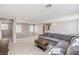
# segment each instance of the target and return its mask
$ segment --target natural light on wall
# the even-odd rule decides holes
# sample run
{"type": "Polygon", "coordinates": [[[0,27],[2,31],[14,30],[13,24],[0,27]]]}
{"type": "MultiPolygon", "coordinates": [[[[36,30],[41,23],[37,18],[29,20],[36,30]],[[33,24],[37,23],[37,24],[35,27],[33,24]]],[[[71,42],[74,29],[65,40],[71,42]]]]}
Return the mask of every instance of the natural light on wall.
{"type": "Polygon", "coordinates": [[[35,26],[31,25],[29,27],[29,31],[32,32],[33,32],[33,27],[35,26]]]}
{"type": "Polygon", "coordinates": [[[37,26],[35,24],[35,32],[37,32],[37,26]]]}
{"type": "Polygon", "coordinates": [[[17,24],[16,27],[16,33],[22,32],[22,26],[19,24],[17,24]]]}

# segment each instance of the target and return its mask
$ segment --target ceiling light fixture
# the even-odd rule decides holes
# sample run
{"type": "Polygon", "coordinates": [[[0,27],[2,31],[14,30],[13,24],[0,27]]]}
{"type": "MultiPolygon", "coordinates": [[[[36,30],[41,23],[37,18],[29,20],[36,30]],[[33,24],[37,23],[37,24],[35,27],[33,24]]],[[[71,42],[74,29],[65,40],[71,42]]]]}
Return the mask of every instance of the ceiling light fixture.
{"type": "Polygon", "coordinates": [[[52,7],[52,4],[47,4],[45,7],[47,8],[52,7]]]}

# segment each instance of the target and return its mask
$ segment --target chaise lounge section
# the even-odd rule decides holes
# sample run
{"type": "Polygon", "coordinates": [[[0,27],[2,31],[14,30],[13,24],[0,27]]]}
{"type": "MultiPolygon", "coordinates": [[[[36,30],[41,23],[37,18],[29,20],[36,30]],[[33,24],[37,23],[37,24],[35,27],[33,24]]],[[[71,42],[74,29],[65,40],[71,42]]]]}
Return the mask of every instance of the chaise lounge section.
{"type": "Polygon", "coordinates": [[[65,54],[70,55],[74,54],[72,55],[79,54],[78,51],[79,53],[79,50],[76,48],[79,48],[79,47],[78,43],[77,46],[75,43],[71,43],[72,41],[75,42],[79,42],[79,36],[69,35],[62,34],[56,33],[45,33],[41,35],[39,35],[39,39],[47,39],[49,41],[49,45],[50,43],[53,47],[49,53],[47,54],[52,55],[67,55],[65,54]],[[70,46],[74,45],[73,48],[70,46]],[[75,51],[76,49],[77,51],[78,52],[75,51]],[[76,39],[77,39],[77,40],[76,41],[76,39]],[[73,50],[72,51],[72,49],[73,49],[73,50]],[[74,51],[74,52],[73,53],[73,51],[74,51]]]}

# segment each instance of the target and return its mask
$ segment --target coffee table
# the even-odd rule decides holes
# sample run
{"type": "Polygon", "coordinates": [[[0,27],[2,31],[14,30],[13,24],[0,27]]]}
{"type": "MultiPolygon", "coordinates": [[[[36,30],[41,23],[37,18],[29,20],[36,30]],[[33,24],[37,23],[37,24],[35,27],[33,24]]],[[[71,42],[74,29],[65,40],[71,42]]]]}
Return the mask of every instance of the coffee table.
{"type": "Polygon", "coordinates": [[[43,52],[44,51],[48,48],[48,44],[49,44],[48,40],[44,39],[36,39],[34,42],[35,46],[37,46],[41,48],[42,48],[43,52]]]}

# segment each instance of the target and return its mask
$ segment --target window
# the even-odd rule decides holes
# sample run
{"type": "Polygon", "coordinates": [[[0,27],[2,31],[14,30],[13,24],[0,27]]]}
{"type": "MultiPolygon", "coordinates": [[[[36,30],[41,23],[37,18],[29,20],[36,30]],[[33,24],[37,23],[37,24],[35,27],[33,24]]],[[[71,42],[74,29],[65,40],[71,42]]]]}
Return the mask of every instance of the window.
{"type": "Polygon", "coordinates": [[[8,24],[1,24],[1,29],[3,30],[7,30],[8,28],[8,24]]]}
{"type": "Polygon", "coordinates": [[[29,31],[32,32],[33,32],[33,25],[30,25],[29,27],[29,31]]]}
{"type": "Polygon", "coordinates": [[[22,26],[20,24],[16,24],[16,33],[22,32],[22,26]]]}

